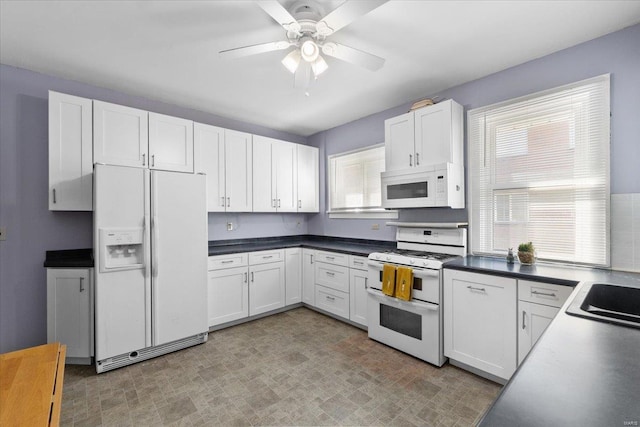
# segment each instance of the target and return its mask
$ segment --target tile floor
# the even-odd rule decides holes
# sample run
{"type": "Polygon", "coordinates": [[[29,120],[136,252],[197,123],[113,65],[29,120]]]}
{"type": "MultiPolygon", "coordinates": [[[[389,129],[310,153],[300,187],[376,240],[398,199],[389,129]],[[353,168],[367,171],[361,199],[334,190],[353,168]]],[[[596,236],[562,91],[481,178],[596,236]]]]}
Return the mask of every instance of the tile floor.
{"type": "Polygon", "coordinates": [[[501,386],[449,365],[438,368],[368,339],[366,332],[305,308],[290,311],[212,333],[207,343],[124,368],[97,375],[93,367],[68,365],[65,374],[61,424],[67,426],[145,426],[168,425],[182,426],[237,425],[353,425],[460,426],[474,425],[498,394],[501,386]]]}

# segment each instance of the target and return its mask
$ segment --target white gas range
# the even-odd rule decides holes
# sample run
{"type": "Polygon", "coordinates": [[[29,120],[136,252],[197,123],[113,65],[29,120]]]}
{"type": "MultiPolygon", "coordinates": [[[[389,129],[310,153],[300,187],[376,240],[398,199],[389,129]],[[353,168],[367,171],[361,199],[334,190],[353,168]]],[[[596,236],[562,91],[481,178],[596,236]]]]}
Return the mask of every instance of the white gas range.
{"type": "Polygon", "coordinates": [[[442,263],[466,255],[467,230],[464,223],[391,223],[398,226],[396,234],[397,242],[397,250],[371,253],[368,258],[368,287],[367,316],[369,337],[435,365],[442,366],[446,360],[443,353],[443,316],[441,307],[442,295],[442,263]],[[410,267],[413,271],[413,282],[410,302],[382,294],[382,272],[385,264],[396,266],[410,267]]]}

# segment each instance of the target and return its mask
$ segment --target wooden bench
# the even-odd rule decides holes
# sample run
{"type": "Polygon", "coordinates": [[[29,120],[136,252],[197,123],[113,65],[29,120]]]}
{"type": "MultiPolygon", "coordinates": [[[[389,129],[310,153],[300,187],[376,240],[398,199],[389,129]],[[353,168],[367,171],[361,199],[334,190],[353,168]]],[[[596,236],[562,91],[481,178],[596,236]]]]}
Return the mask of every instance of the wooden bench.
{"type": "Polygon", "coordinates": [[[0,426],[6,427],[21,426],[58,426],[60,419],[64,373],[66,350],[66,346],[59,343],[52,343],[8,353],[0,354],[0,426]]]}

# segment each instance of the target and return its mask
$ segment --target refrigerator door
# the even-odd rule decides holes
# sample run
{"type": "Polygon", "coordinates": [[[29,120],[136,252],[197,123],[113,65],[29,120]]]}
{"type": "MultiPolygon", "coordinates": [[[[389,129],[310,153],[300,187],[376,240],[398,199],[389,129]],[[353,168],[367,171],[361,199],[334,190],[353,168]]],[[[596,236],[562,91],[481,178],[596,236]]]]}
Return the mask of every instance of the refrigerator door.
{"type": "Polygon", "coordinates": [[[207,231],[206,176],[200,175],[160,171],[151,171],[152,255],[152,316],[153,324],[152,333],[154,346],[163,344],[200,333],[208,331],[207,314],[207,250],[208,240],[207,231]]]}
{"type": "Polygon", "coordinates": [[[95,329],[96,361],[142,349],[151,345],[150,305],[151,301],[149,268],[149,221],[150,201],[148,192],[149,184],[149,172],[145,169],[95,164],[94,179],[94,212],[95,288],[95,329]]]}

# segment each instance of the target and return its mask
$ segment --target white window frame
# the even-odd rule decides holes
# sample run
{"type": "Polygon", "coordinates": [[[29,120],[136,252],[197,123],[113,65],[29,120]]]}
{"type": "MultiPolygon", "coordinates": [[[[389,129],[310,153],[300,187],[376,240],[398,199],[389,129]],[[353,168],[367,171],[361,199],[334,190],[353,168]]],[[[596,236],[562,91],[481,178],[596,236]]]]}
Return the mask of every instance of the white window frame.
{"type": "MultiPolygon", "coordinates": [[[[373,207],[343,208],[334,208],[333,198],[335,193],[334,189],[335,185],[335,179],[333,167],[334,160],[340,157],[382,148],[384,154],[384,143],[381,143],[345,152],[338,153],[327,156],[327,180],[328,208],[327,213],[331,219],[398,219],[398,212],[395,210],[388,210],[381,207],[383,206],[373,207]]],[[[381,160],[384,162],[384,158],[381,160]]]]}
{"type": "MultiPolygon", "coordinates": [[[[496,155],[496,146],[492,146],[488,135],[487,121],[477,122],[479,116],[500,109],[504,109],[539,98],[556,95],[595,83],[603,83],[604,90],[602,106],[605,111],[602,112],[603,133],[602,144],[606,144],[602,149],[605,163],[604,178],[605,193],[604,198],[605,208],[604,229],[605,235],[601,239],[603,246],[595,246],[603,248],[604,258],[601,263],[580,262],[579,260],[564,260],[556,258],[547,261],[573,264],[606,267],[610,266],[611,259],[610,248],[610,95],[610,74],[600,76],[498,103],[468,111],[467,116],[467,138],[469,158],[469,169],[467,186],[469,201],[469,217],[470,231],[469,235],[470,251],[474,255],[505,256],[507,251],[494,248],[484,251],[482,247],[479,227],[484,226],[484,234],[492,232],[494,224],[518,223],[513,217],[511,200],[509,200],[509,220],[504,220],[508,216],[500,217],[495,202],[490,212],[482,208],[480,201],[483,193],[478,184],[479,173],[485,167],[475,160],[475,149],[486,159],[496,155]],[[476,131],[476,122],[481,126],[477,129],[482,129],[481,123],[485,123],[484,130],[476,131]],[[492,226],[487,226],[487,221],[493,221],[492,226]],[[481,146],[485,148],[475,148],[481,146]]],[[[493,183],[495,169],[490,169],[490,180],[489,188],[496,190],[512,190],[517,193],[518,186],[500,185],[493,183]]],[[[575,128],[570,128],[570,147],[575,148],[576,140],[575,128]]],[[[541,188],[545,186],[527,185],[521,189],[541,188]]],[[[579,185],[591,185],[588,181],[579,185]]],[[[575,242],[579,241],[579,231],[575,242]]],[[[556,182],[557,186],[564,182],[556,182]]],[[[484,239],[492,239],[486,235],[484,239]]]]}

